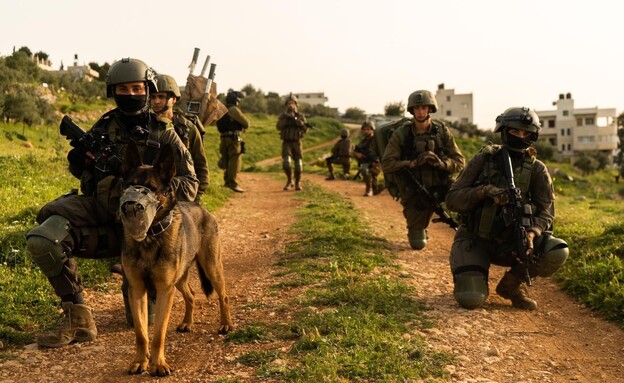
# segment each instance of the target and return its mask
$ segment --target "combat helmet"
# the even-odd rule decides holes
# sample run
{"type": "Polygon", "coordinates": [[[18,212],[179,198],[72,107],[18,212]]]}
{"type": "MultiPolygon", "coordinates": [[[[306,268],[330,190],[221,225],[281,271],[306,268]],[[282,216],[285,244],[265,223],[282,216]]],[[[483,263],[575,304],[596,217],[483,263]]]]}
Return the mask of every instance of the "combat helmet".
{"type": "Polygon", "coordinates": [[[298,101],[296,96],[291,93],[286,97],[285,101],[285,105],[287,105],[289,101],[294,101],[294,102],[298,107],[298,101]]]}
{"type": "Polygon", "coordinates": [[[345,128],[343,128],[340,132],[340,137],[345,138],[347,138],[349,135],[349,130],[345,128]]]}
{"type": "Polygon", "coordinates": [[[430,110],[430,113],[435,113],[438,109],[438,105],[435,97],[430,91],[426,90],[417,90],[410,94],[408,98],[407,109],[413,115],[413,107],[418,106],[429,106],[430,110]]]}
{"type": "Polygon", "coordinates": [[[123,58],[110,66],[106,79],[107,98],[114,97],[114,89],[115,85],[123,83],[141,81],[146,83],[149,92],[153,93],[157,92],[156,75],[153,69],[148,66],[141,60],[129,58],[123,58]]]}
{"type": "Polygon", "coordinates": [[[156,80],[157,88],[158,92],[163,92],[170,93],[178,99],[180,99],[181,95],[180,90],[174,78],[168,75],[163,74],[159,74],[156,76],[156,80]]]}
{"type": "Polygon", "coordinates": [[[229,89],[225,99],[227,105],[238,105],[241,99],[245,96],[243,92],[237,91],[232,90],[234,89],[229,89]]]}
{"type": "Polygon", "coordinates": [[[505,144],[512,150],[519,151],[526,149],[534,142],[538,139],[541,126],[539,118],[535,112],[526,107],[511,107],[506,110],[500,115],[496,119],[495,133],[501,133],[501,141],[505,144]],[[509,128],[530,132],[525,138],[521,138],[509,133],[509,128]]]}
{"type": "Polygon", "coordinates": [[[369,120],[365,121],[364,121],[361,126],[361,129],[369,128],[375,131],[375,123],[372,121],[367,121],[369,120]]]}

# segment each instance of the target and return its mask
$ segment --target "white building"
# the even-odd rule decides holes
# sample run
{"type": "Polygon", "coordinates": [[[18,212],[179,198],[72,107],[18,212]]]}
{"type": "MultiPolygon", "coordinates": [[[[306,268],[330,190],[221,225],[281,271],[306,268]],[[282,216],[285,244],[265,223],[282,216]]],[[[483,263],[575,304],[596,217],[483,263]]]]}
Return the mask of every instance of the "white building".
{"type": "Polygon", "coordinates": [[[443,83],[438,85],[438,88],[435,95],[438,106],[438,110],[435,116],[435,118],[452,122],[465,123],[473,123],[474,119],[473,114],[473,97],[472,93],[464,94],[455,94],[455,89],[446,89],[443,83]]]}
{"type": "MultiPolygon", "coordinates": [[[[321,105],[325,106],[325,103],[329,100],[324,94],[324,92],[319,92],[317,93],[292,93],[293,96],[297,97],[299,103],[304,103],[308,104],[312,106],[317,105],[321,105]]],[[[288,97],[287,94],[284,98],[288,97]]]]}
{"type": "Polygon", "coordinates": [[[619,139],[617,133],[617,114],[615,108],[600,109],[596,107],[575,109],[574,100],[570,92],[566,94],[560,94],[558,100],[552,103],[556,106],[556,110],[542,111],[537,111],[542,127],[540,131],[540,139],[547,139],[557,150],[557,160],[561,161],[565,159],[573,162],[580,152],[601,151],[613,158],[618,147],[619,139]]]}

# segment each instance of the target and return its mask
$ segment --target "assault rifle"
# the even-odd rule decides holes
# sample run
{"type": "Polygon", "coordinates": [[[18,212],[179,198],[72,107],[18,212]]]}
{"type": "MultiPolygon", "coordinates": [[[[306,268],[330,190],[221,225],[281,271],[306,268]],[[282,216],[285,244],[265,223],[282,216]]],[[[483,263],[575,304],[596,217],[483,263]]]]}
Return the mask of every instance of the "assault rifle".
{"type": "Polygon", "coordinates": [[[92,153],[95,164],[95,169],[103,173],[108,173],[119,170],[123,161],[116,155],[114,143],[107,136],[98,136],[90,132],[86,132],[79,126],[68,116],[63,116],[60,126],[60,133],[70,141],[70,145],[75,148],[68,153],[68,159],[70,163],[80,168],[85,167],[85,157],[88,152],[92,153]]]}
{"type": "Polygon", "coordinates": [[[451,227],[452,229],[457,230],[459,225],[446,211],[442,206],[436,194],[430,193],[428,189],[423,185],[419,182],[412,172],[407,168],[402,168],[408,175],[413,184],[416,188],[420,195],[424,196],[428,204],[433,207],[434,212],[438,215],[438,218],[433,219],[432,222],[441,222],[445,223],[451,227]]]}
{"type": "Polygon", "coordinates": [[[528,251],[530,247],[528,238],[526,228],[530,226],[532,213],[531,204],[522,204],[522,194],[520,189],[515,186],[513,169],[508,150],[505,146],[502,150],[502,164],[506,180],[509,197],[509,203],[503,207],[504,220],[506,225],[513,224],[514,249],[519,262],[523,264],[525,269],[525,279],[528,286],[532,285],[529,269],[530,265],[534,262],[533,253],[528,251]]]}

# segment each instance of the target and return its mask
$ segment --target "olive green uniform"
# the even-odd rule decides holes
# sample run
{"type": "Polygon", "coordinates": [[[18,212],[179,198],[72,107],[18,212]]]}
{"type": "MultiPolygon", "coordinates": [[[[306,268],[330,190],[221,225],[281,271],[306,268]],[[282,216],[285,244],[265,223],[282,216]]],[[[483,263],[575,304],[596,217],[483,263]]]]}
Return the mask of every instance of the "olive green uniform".
{"type": "Polygon", "coordinates": [[[326,159],[327,166],[330,173],[330,177],[333,178],[334,176],[333,164],[337,164],[342,166],[343,170],[343,178],[348,178],[350,173],[351,161],[351,154],[353,150],[353,146],[352,142],[350,138],[346,137],[347,138],[342,138],[335,143],[331,151],[332,155],[326,159]]]}
{"type": "Polygon", "coordinates": [[[464,166],[465,160],[448,127],[436,120],[432,121],[426,133],[420,134],[416,132],[413,119],[407,119],[405,123],[394,131],[385,149],[381,165],[385,175],[394,173],[397,180],[403,212],[407,222],[408,232],[427,229],[435,207],[428,203],[418,191],[410,176],[404,172],[408,171],[432,194],[436,193],[442,201],[451,184],[453,174],[461,170],[464,166]],[[409,164],[427,151],[432,151],[441,159],[441,164],[438,168],[426,163],[409,170],[409,164]]]}
{"type": "Polygon", "coordinates": [[[235,190],[239,185],[238,176],[242,166],[242,156],[244,153],[244,142],[241,135],[249,128],[250,124],[249,120],[238,107],[234,105],[229,105],[227,114],[217,121],[217,126],[220,133],[220,158],[219,162],[220,166],[224,171],[224,186],[235,190]]]}
{"type": "Polygon", "coordinates": [[[203,138],[205,131],[203,125],[197,116],[186,114],[179,110],[174,110],[173,118],[172,122],[175,130],[183,143],[188,149],[192,157],[195,173],[199,181],[199,185],[196,200],[202,196],[209,185],[209,168],[205,154],[203,138]]]}
{"type": "Polygon", "coordinates": [[[360,142],[354,147],[354,152],[360,153],[364,155],[364,159],[358,159],[358,165],[360,174],[361,174],[366,185],[366,196],[371,192],[374,194],[378,194],[382,189],[378,183],[378,177],[381,172],[381,165],[377,147],[377,139],[374,134],[368,137],[364,136],[360,142]]]}
{"type": "MultiPolygon", "coordinates": [[[[82,194],[73,194],[62,196],[44,206],[35,218],[40,225],[29,232],[27,245],[35,261],[51,283],[57,295],[67,301],[71,296],[82,292],[82,281],[73,257],[92,258],[102,258],[120,256],[121,224],[116,217],[122,192],[122,185],[120,177],[121,165],[114,166],[104,173],[92,167],[83,168],[79,163],[70,164],[71,173],[80,177],[82,194]]],[[[151,164],[158,158],[158,148],[168,144],[173,147],[176,160],[176,177],[172,180],[171,187],[179,201],[194,201],[198,187],[198,181],[195,175],[191,155],[178,136],[169,121],[145,114],[126,122],[122,114],[116,109],[105,114],[90,131],[96,136],[107,136],[114,144],[115,157],[123,161],[127,144],[133,140],[137,145],[144,164],[151,164]]]]}
{"type": "Polygon", "coordinates": [[[304,115],[297,112],[292,113],[284,111],[279,117],[276,126],[282,140],[282,161],[283,169],[287,177],[287,185],[292,184],[293,168],[291,162],[294,162],[294,171],[295,183],[299,185],[302,172],[302,157],[303,149],[302,140],[307,131],[306,119],[304,115]]]}

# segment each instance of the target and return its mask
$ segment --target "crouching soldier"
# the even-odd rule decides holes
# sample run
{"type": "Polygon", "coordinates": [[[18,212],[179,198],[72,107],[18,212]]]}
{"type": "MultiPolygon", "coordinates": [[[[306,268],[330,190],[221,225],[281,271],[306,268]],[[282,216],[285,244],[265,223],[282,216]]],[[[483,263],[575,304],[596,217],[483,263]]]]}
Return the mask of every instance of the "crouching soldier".
{"type": "Polygon", "coordinates": [[[362,138],[360,142],[354,147],[353,155],[358,163],[359,171],[366,185],[364,196],[370,196],[379,194],[385,189],[384,185],[378,183],[378,177],[381,172],[381,165],[378,153],[375,132],[375,124],[371,121],[364,121],[361,126],[362,138]]]}
{"type": "Polygon", "coordinates": [[[351,140],[349,137],[349,132],[347,129],[343,128],[340,133],[340,138],[333,147],[331,151],[332,155],[326,158],[326,162],[329,173],[329,175],[325,180],[335,180],[336,178],[334,173],[333,164],[337,164],[342,166],[343,171],[341,178],[346,180],[350,178],[351,156],[353,145],[351,140]]]}

